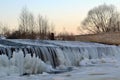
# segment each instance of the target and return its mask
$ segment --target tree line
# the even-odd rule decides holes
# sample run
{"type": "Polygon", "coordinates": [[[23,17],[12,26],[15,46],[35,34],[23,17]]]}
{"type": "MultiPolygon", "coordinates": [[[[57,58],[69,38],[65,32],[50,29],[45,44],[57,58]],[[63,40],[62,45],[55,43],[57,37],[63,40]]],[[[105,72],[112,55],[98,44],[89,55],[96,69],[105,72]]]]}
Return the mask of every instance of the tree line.
{"type": "MultiPolygon", "coordinates": [[[[51,34],[55,33],[54,28],[55,27],[53,23],[49,23],[48,19],[40,14],[35,18],[32,12],[30,12],[27,8],[23,8],[19,17],[18,29],[10,31],[7,25],[5,25],[1,23],[0,24],[1,31],[0,31],[2,35],[6,36],[7,38],[14,39],[14,38],[17,39],[50,39],[51,35],[51,34]]],[[[93,34],[109,32],[119,32],[120,30],[120,13],[119,13],[114,5],[109,5],[103,4],[96,7],[95,7],[88,12],[87,16],[82,22],[80,25],[80,27],[78,27],[81,33],[82,32],[83,34],[84,30],[87,34],[93,34]]],[[[69,34],[72,32],[66,33],[64,33],[64,31],[60,33],[59,32],[56,38],[62,40],[75,40],[74,36],[73,34],[69,34]]]]}
{"type": "Polygon", "coordinates": [[[48,17],[45,17],[39,14],[35,19],[35,17],[32,12],[30,12],[25,6],[21,11],[18,21],[18,28],[19,29],[10,31],[9,26],[6,25],[1,23],[0,26],[1,30],[0,28],[1,35],[2,35],[9,39],[45,39],[43,40],[48,39],[52,39],[50,38],[54,39],[57,38],[55,39],[66,40],[74,40],[74,39],[73,35],[68,33],[67,31],[65,35],[64,32],[64,31],[60,33],[57,34],[57,37],[54,38],[54,35],[56,35],[55,30],[54,31],[55,26],[54,24],[49,22],[47,18],[48,17]]]}
{"type": "Polygon", "coordinates": [[[0,23],[0,26],[1,30],[0,28],[1,35],[5,36],[6,38],[13,39],[47,39],[49,38],[51,33],[54,33],[54,25],[53,23],[49,23],[47,17],[45,17],[39,14],[37,17],[38,18],[35,18],[32,12],[30,12],[26,7],[24,8],[23,8],[19,17],[18,24],[18,29],[16,30],[11,30],[8,28],[10,27],[4,24],[0,23]]]}
{"type": "Polygon", "coordinates": [[[47,39],[49,36],[49,34],[54,32],[55,31],[51,29],[54,27],[54,26],[49,23],[47,18],[42,16],[42,15],[39,14],[35,20],[35,18],[33,14],[31,13],[33,12],[28,11],[28,9],[27,8],[23,8],[19,17],[19,26],[18,30],[13,32],[11,36],[7,37],[9,38],[13,38],[11,37],[16,38],[24,38],[24,39],[28,38],[37,39],[35,38],[43,39],[47,39]]]}

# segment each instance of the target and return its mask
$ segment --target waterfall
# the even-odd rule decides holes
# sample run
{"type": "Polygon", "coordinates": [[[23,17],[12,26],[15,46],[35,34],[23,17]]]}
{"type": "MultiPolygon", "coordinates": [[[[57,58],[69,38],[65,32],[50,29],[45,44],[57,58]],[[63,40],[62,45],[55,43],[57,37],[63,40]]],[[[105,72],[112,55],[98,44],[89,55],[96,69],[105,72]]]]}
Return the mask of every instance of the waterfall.
{"type": "MultiPolygon", "coordinates": [[[[93,60],[98,60],[99,63],[101,60],[105,60],[104,58],[118,57],[118,56],[120,52],[120,47],[112,45],[108,45],[93,43],[78,42],[72,41],[51,41],[29,40],[23,40],[25,39],[17,40],[9,40],[5,39],[7,40],[0,40],[1,41],[5,43],[1,43],[0,41],[1,46],[0,47],[0,67],[7,66],[12,67],[10,66],[14,66],[17,73],[18,73],[21,75],[26,73],[33,74],[45,72],[48,72],[55,71],[58,67],[63,66],[69,67],[72,66],[77,66],[84,65],[88,64],[97,63],[97,62],[93,60]],[[5,59],[5,60],[3,59],[4,57],[5,59]]],[[[107,60],[109,60],[108,58],[107,60]]]]}

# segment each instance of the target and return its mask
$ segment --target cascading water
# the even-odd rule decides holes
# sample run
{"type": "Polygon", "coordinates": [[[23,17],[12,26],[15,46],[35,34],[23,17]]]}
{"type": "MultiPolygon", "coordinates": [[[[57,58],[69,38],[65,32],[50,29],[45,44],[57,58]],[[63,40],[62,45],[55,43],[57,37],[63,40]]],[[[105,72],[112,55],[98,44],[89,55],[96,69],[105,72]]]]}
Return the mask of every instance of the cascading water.
{"type": "Polygon", "coordinates": [[[97,63],[104,62],[107,60],[106,62],[112,62],[108,59],[111,58],[118,56],[120,51],[120,48],[116,46],[99,44],[95,43],[86,43],[80,42],[62,41],[48,41],[30,40],[24,40],[20,39],[22,40],[0,40],[0,55],[1,53],[0,60],[0,68],[5,68],[10,69],[7,71],[7,75],[9,73],[18,73],[19,75],[28,74],[35,74],[45,72],[60,71],[57,69],[62,69],[65,67],[78,66],[85,65],[89,65],[97,63]]]}

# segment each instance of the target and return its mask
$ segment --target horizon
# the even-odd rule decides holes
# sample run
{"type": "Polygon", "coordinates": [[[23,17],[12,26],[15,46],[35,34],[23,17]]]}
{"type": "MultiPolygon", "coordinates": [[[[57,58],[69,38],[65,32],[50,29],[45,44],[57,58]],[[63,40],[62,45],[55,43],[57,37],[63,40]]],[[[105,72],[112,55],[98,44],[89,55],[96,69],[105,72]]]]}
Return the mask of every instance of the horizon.
{"type": "Polygon", "coordinates": [[[43,15],[41,16],[46,16],[49,22],[51,22],[55,24],[55,31],[58,33],[63,31],[65,29],[69,33],[79,34],[79,30],[78,32],[77,28],[87,15],[88,11],[93,8],[102,4],[104,4],[104,3],[109,5],[110,4],[115,5],[113,6],[117,7],[118,11],[120,11],[119,6],[120,1],[118,0],[81,0],[83,1],[77,0],[58,0],[60,1],[52,0],[45,0],[47,1],[39,0],[8,0],[4,0],[0,1],[0,21],[1,23],[9,25],[12,29],[17,28],[18,24],[19,14],[20,16],[21,10],[25,5],[27,7],[29,11],[31,11],[36,17],[39,14],[43,15]]]}

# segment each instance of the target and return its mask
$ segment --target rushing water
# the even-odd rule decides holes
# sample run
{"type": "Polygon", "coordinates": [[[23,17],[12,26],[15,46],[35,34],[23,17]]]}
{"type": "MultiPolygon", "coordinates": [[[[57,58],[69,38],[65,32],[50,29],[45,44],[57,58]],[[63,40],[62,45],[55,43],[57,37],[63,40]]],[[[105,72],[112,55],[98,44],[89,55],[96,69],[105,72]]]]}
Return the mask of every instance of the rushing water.
{"type": "Polygon", "coordinates": [[[61,69],[61,71],[65,71],[65,69],[69,70],[69,68],[73,66],[92,65],[99,63],[111,62],[115,62],[115,60],[111,60],[111,59],[119,57],[120,49],[118,46],[106,45],[94,43],[87,43],[75,41],[49,41],[31,40],[24,40],[20,39],[22,40],[0,40],[0,62],[0,69],[6,68],[7,69],[6,74],[8,75],[12,73],[16,73],[20,75],[27,74],[35,74],[45,72],[51,73],[52,72],[58,71],[58,73],[61,69]]]}

